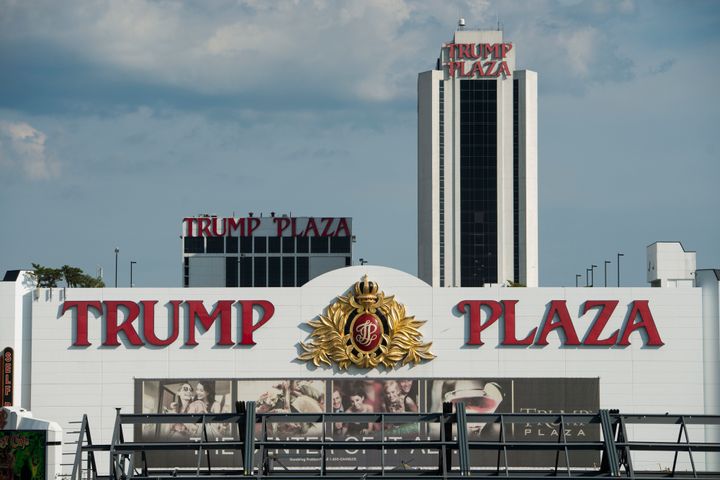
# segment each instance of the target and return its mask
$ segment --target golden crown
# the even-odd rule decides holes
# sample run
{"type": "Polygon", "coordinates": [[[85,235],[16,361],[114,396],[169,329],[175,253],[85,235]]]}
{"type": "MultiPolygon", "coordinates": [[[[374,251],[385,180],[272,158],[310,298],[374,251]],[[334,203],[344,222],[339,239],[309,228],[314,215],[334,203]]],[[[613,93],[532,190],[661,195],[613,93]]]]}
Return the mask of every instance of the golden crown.
{"type": "Polygon", "coordinates": [[[355,283],[354,287],[354,291],[356,300],[360,303],[374,303],[377,301],[378,297],[377,293],[378,289],[378,285],[375,283],[368,280],[368,276],[364,275],[361,281],[355,283]]]}

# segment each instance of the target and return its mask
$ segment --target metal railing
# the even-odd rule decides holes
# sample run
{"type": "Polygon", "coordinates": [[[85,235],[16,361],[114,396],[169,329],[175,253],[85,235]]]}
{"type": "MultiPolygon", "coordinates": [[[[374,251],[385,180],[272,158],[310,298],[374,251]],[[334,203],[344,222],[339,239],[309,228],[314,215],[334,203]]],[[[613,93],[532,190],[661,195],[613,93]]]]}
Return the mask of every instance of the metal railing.
{"type": "Polygon", "coordinates": [[[605,410],[586,414],[485,414],[467,413],[463,404],[444,404],[442,413],[256,413],[254,402],[238,403],[234,414],[117,414],[110,444],[93,444],[86,415],[83,419],[71,480],[109,480],[193,478],[221,479],[242,478],[362,478],[405,479],[409,478],[450,479],[472,477],[536,478],[559,477],[568,479],[605,478],[654,479],[679,478],[720,478],[720,472],[700,468],[705,462],[705,452],[720,455],[720,443],[691,441],[688,428],[720,428],[720,416],[698,415],[637,415],[605,410]],[[671,430],[674,441],[632,439],[627,432],[643,428],[671,430]],[[635,458],[651,457],[672,454],[672,466],[639,469],[635,458]],[[171,429],[179,425],[196,433],[194,438],[175,440],[146,433],[171,429]],[[365,439],[347,436],[341,439],[331,438],[338,425],[364,426],[365,439]],[[277,432],[304,425],[313,426],[314,435],[280,436],[277,432]],[[109,452],[108,473],[98,473],[95,452],[109,452]],[[551,433],[545,438],[522,439],[523,433],[537,428],[551,433]],[[228,437],[220,439],[210,438],[209,429],[223,424],[228,437]],[[362,458],[354,463],[343,462],[343,452],[354,452],[362,458]],[[397,434],[400,426],[413,433],[397,434]],[[680,467],[681,454],[690,461],[680,467]],[[132,429],[132,441],[127,438],[125,429],[132,429]],[[582,439],[572,432],[583,431],[582,439]]]}

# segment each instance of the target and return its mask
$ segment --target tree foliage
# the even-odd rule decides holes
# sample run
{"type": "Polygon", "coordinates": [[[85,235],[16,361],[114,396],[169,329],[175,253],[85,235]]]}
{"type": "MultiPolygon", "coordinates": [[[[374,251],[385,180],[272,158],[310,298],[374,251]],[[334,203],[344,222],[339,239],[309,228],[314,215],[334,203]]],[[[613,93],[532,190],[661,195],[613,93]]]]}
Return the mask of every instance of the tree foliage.
{"type": "Polygon", "coordinates": [[[100,277],[94,277],[85,273],[81,268],[64,265],[60,268],[50,268],[34,263],[32,264],[34,271],[32,275],[35,278],[37,287],[51,288],[57,287],[59,281],[64,280],[67,287],[94,288],[102,288],[106,286],[100,277]]]}

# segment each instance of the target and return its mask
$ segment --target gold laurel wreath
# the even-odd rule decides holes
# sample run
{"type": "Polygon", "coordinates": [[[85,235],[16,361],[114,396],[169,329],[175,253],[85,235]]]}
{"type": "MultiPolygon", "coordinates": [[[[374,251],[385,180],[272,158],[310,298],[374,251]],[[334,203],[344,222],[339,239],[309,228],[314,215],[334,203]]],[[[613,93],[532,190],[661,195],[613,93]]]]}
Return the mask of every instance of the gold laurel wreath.
{"type": "Polygon", "coordinates": [[[422,335],[418,328],[427,322],[417,320],[412,316],[407,316],[405,307],[394,300],[394,296],[386,297],[381,291],[374,302],[359,302],[354,295],[339,296],[335,302],[328,307],[325,315],[319,315],[318,319],[307,322],[314,329],[310,336],[314,341],[307,344],[300,342],[301,347],[306,351],[298,356],[298,360],[311,361],[316,367],[323,363],[331,366],[334,361],[340,369],[346,369],[352,364],[365,368],[374,368],[381,364],[387,368],[392,368],[401,360],[403,365],[410,363],[418,364],[423,360],[432,360],[436,356],[429,350],[433,342],[422,343],[422,335]],[[357,310],[359,314],[380,312],[386,317],[389,327],[388,332],[382,335],[382,341],[378,347],[381,353],[371,352],[360,352],[354,355],[351,334],[344,333],[349,314],[357,310]]]}

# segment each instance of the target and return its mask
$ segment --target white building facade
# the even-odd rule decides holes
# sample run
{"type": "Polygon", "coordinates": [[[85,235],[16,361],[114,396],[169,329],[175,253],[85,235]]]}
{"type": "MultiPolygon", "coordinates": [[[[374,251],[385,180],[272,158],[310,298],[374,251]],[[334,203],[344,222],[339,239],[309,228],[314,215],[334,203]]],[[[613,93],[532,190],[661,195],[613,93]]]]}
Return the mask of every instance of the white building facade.
{"type": "Polygon", "coordinates": [[[453,287],[503,283],[510,281],[532,287],[538,286],[537,127],[537,73],[527,70],[516,70],[514,44],[504,41],[502,31],[457,30],[451,42],[443,45],[435,69],[420,74],[418,80],[418,276],[433,286],[453,287]]]}
{"type": "MultiPolygon", "coordinates": [[[[182,390],[197,391],[187,402],[200,399],[199,392],[213,390],[211,405],[229,413],[235,401],[267,401],[287,380],[300,382],[315,391],[315,411],[329,410],[335,392],[347,408],[358,384],[378,403],[372,407],[382,410],[383,382],[403,379],[417,411],[434,411],[459,392],[478,391],[493,402],[480,408],[482,412],[535,413],[539,411],[590,412],[604,407],[639,413],[719,414],[718,367],[718,271],[699,275],[704,284],[690,288],[436,288],[405,272],[377,266],[357,266],[331,271],[297,288],[31,289],[22,273],[15,281],[1,282],[0,347],[15,350],[15,376],[11,383],[13,405],[32,410],[34,416],[58,422],[65,432],[86,413],[89,417],[96,442],[109,442],[117,408],[127,413],[178,412],[182,390]],[[360,299],[369,292],[376,298],[380,293],[403,306],[402,314],[424,322],[419,328],[418,350],[428,355],[404,365],[364,367],[352,363],[315,366],[306,356],[317,344],[310,321],[330,316],[342,297],[360,299]]],[[[529,440],[548,433],[534,428],[522,433],[529,440]]],[[[702,430],[690,430],[696,442],[705,436],[702,430]]],[[[464,392],[468,404],[475,398],[464,392]]]]}

